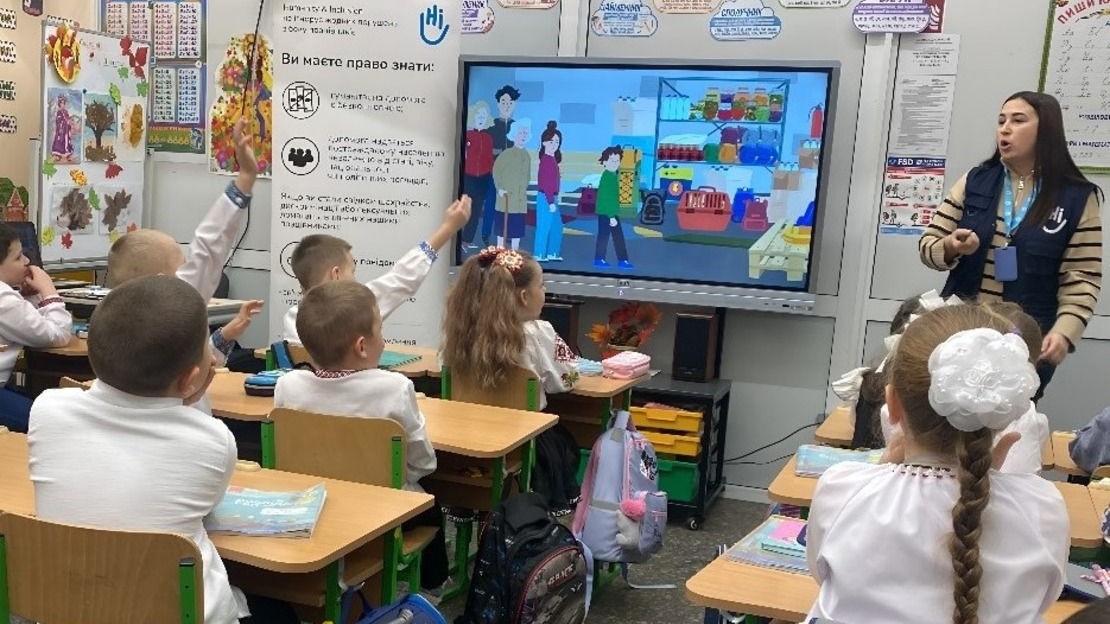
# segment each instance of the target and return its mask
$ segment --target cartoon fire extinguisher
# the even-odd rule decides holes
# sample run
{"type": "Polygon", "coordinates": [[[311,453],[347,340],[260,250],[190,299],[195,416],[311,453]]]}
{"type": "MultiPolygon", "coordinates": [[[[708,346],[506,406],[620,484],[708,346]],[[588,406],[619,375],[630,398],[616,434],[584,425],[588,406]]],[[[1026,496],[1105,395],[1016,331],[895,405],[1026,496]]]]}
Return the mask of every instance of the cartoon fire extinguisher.
{"type": "Polygon", "coordinates": [[[813,139],[818,139],[822,138],[824,119],[824,112],[820,104],[811,109],[810,130],[810,137],[813,139]]]}

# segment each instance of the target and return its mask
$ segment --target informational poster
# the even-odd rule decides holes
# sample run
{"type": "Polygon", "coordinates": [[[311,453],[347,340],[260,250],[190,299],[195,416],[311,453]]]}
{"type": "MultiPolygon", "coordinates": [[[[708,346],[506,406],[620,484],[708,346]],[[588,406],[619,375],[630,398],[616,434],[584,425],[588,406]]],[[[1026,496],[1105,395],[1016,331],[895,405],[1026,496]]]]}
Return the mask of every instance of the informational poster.
{"type": "Polygon", "coordinates": [[[887,33],[920,33],[929,26],[930,8],[924,0],[861,0],[853,9],[853,23],[859,31],[866,34],[887,33]]]}
{"type": "Polygon", "coordinates": [[[879,232],[883,235],[919,236],[928,224],[943,198],[945,167],[956,75],[958,68],[960,37],[953,34],[922,34],[901,37],[887,163],[884,180],[879,232]]]}
{"type": "Polygon", "coordinates": [[[786,8],[839,8],[847,5],[852,0],[779,0],[780,5],[786,8]]]}
{"type": "Polygon", "coordinates": [[[557,5],[560,0],[497,0],[502,7],[516,9],[548,9],[557,5]]]}
{"type": "MultiPolygon", "coordinates": [[[[301,292],[287,261],[294,247],[303,236],[326,232],[351,242],[359,281],[381,276],[399,258],[435,229],[452,199],[456,151],[457,60],[460,50],[459,1],[366,3],[362,0],[302,0],[279,5],[274,14],[275,48],[282,51],[275,60],[274,151],[275,155],[271,237],[271,328],[276,332],[288,307],[299,302],[301,292]],[[330,32],[289,33],[286,26],[307,22],[324,14],[344,17],[349,23],[330,32]]],[[[438,344],[442,302],[446,292],[447,260],[439,259],[414,302],[386,321],[385,338],[411,344],[438,344]]]]}
{"type": "Polygon", "coordinates": [[[44,25],[41,66],[43,75],[41,106],[43,135],[38,224],[43,262],[48,263],[104,259],[116,238],[141,226],[143,210],[144,161],[146,136],[146,104],[149,91],[149,44],[94,32],[44,25]]]}
{"type": "Polygon", "coordinates": [[[884,180],[879,229],[881,234],[919,236],[932,220],[934,214],[943,199],[944,188],[945,158],[906,158],[890,157],[887,162],[884,180]]]}
{"type": "Polygon", "coordinates": [[[51,2],[44,13],[41,2],[31,2],[27,0],[0,0],[0,155],[0,182],[5,179],[15,188],[29,190],[28,200],[22,200],[17,192],[15,200],[4,184],[0,184],[0,206],[12,208],[11,214],[27,213],[27,201],[36,201],[34,194],[38,184],[37,172],[32,165],[35,159],[31,149],[37,149],[38,144],[32,141],[40,136],[41,102],[39,96],[42,78],[39,60],[43,23],[91,27],[96,23],[96,3],[82,2],[51,2]]]}
{"type": "Polygon", "coordinates": [[[722,41],[767,40],[776,38],[782,32],[782,22],[771,7],[765,5],[762,0],[725,0],[709,20],[709,31],[714,39],[722,41]]]}
{"type": "Polygon", "coordinates": [[[1048,26],[1040,85],[1042,91],[1054,95],[1061,104],[1069,151],[1078,166],[1088,172],[1110,173],[1110,81],[1107,77],[1107,69],[1110,65],[1110,0],[1080,0],[1069,2],[1057,1],[1051,4],[1053,14],[1048,26]]]}
{"type": "Polygon", "coordinates": [[[658,30],[659,20],[646,0],[603,0],[596,11],[590,16],[590,28],[592,33],[599,36],[624,37],[648,37],[652,35],[658,30]]]}
{"type": "Polygon", "coordinates": [[[654,0],[656,8],[662,13],[673,13],[704,14],[713,11],[722,0],[654,0]]]}
{"type": "Polygon", "coordinates": [[[197,154],[205,154],[205,82],[203,78],[206,70],[205,24],[206,0],[101,0],[102,17],[105,33],[151,44],[153,69],[150,126],[148,132],[148,147],[154,151],[197,154]]]}
{"type": "Polygon", "coordinates": [[[484,34],[489,32],[493,29],[496,16],[494,10],[490,4],[494,0],[461,0],[461,15],[460,26],[462,34],[484,34]]]}

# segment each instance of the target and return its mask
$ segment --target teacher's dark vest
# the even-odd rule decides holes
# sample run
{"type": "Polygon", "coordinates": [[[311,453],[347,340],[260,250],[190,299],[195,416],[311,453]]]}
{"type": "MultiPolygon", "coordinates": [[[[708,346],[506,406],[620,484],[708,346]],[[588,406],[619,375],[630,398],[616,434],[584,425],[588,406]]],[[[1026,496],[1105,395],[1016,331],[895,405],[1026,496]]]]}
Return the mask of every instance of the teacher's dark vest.
{"type": "MultiPolygon", "coordinates": [[[[1060,190],[1058,205],[1043,226],[1035,226],[1023,221],[1013,235],[1009,244],[1017,249],[1018,277],[1015,281],[1003,282],[1003,300],[1019,304],[1025,312],[1037,320],[1043,331],[1047,332],[1055,322],[1057,309],[1060,266],[1068,244],[1080,222],[1087,200],[1096,187],[1090,184],[1067,184],[1060,190]]],[[[979,294],[988,253],[996,230],[1006,227],[998,218],[1000,194],[1005,180],[1004,167],[1001,163],[975,167],[967,176],[963,215],[957,227],[975,231],[980,241],[979,249],[973,254],[963,257],[955,268],[950,271],[943,293],[946,297],[953,294],[965,299],[973,299],[979,294]]]]}

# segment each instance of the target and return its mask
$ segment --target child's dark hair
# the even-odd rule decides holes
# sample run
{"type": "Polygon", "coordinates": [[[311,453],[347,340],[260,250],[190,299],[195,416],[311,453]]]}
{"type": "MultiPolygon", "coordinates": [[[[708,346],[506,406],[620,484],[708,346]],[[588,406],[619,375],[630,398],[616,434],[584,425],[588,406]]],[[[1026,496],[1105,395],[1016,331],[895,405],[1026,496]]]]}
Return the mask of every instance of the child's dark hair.
{"type": "Polygon", "coordinates": [[[346,263],[347,257],[352,248],[350,244],[344,240],[330,235],[322,234],[315,234],[304,237],[296,246],[291,256],[290,262],[292,270],[302,288],[306,291],[322,282],[332,267],[341,266],[346,263]]]}
{"type": "Polygon", "coordinates": [[[881,410],[885,403],[886,374],[873,370],[869,370],[863,374],[859,393],[855,406],[855,419],[853,436],[851,444],[852,448],[865,448],[874,449],[883,448],[886,444],[883,434],[881,423],[881,410]]]}
{"type": "Polygon", "coordinates": [[[563,138],[562,132],[557,129],[557,122],[554,120],[549,120],[545,129],[541,135],[540,143],[539,156],[543,157],[545,149],[543,143],[557,137],[559,138],[560,148],[557,148],[554,154],[554,158],[557,163],[562,163],[562,158],[561,147],[563,138]]]}
{"type": "Polygon", "coordinates": [[[496,91],[495,96],[495,100],[500,100],[503,95],[508,95],[511,100],[515,101],[519,100],[521,94],[519,90],[510,85],[505,85],[496,91]]]}
{"type": "Polygon", "coordinates": [[[352,346],[359,337],[372,337],[376,330],[378,311],[376,299],[372,291],[363,284],[352,281],[332,281],[315,286],[306,292],[299,306],[296,322],[298,335],[314,363],[324,369],[335,370],[341,367],[352,346]]]}
{"type": "Polygon", "coordinates": [[[1080,611],[1067,618],[1062,624],[1105,624],[1110,621],[1110,597],[1104,598],[1092,603],[1085,607],[1080,611]]]}
{"type": "Polygon", "coordinates": [[[905,299],[900,306],[891,321],[890,331],[890,335],[901,334],[909,321],[910,316],[918,313],[921,309],[921,305],[920,301],[921,295],[917,294],[905,299]]]}
{"type": "Polygon", "coordinates": [[[208,320],[205,302],[193,287],[175,276],[154,275],[132,279],[114,288],[95,309],[91,318],[88,342],[89,361],[97,378],[112,387],[129,394],[147,397],[168,396],[174,383],[194,366],[199,366],[208,354],[208,320]]]}
{"type": "Polygon", "coordinates": [[[11,250],[13,242],[21,240],[19,233],[13,228],[5,223],[0,222],[0,251],[2,251],[2,255],[0,255],[0,260],[6,259],[11,250]]]}
{"type": "Polygon", "coordinates": [[[619,146],[611,146],[604,149],[599,159],[598,163],[604,163],[613,155],[623,156],[623,149],[619,146]]]}

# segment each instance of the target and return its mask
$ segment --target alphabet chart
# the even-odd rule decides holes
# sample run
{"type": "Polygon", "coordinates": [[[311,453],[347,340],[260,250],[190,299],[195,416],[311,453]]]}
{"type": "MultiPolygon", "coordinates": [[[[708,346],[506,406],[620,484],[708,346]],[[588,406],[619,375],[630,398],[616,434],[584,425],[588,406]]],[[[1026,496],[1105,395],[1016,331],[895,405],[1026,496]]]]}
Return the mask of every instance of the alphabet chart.
{"type": "Polygon", "coordinates": [[[1105,72],[1110,63],[1110,0],[1078,0],[1066,3],[1051,1],[1052,15],[1046,34],[1045,53],[1041,76],[1041,90],[1056,97],[1061,104],[1069,150],[1077,165],[1085,171],[1110,173],[1110,75],[1105,72]]]}
{"type": "Polygon", "coordinates": [[[198,154],[205,154],[205,77],[206,59],[205,30],[206,0],[101,0],[104,30],[110,34],[150,43],[153,54],[153,71],[150,94],[150,122],[148,146],[156,151],[198,154]]]}

